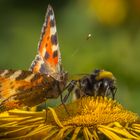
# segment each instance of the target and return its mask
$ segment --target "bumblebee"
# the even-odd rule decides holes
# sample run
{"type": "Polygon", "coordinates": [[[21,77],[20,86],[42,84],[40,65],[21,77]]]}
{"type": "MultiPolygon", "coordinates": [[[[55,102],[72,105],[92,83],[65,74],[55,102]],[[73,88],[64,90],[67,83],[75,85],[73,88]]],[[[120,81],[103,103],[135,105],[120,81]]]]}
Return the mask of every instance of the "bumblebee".
{"type": "Polygon", "coordinates": [[[64,102],[66,101],[69,95],[73,90],[76,98],[76,99],[80,98],[84,96],[96,96],[94,97],[101,96],[105,97],[103,96],[109,97],[107,96],[112,96],[112,99],[116,98],[115,97],[116,89],[117,91],[116,84],[116,80],[114,76],[111,72],[103,70],[95,69],[91,74],[83,76],[83,77],[78,80],[72,80],[69,84],[67,88],[68,92],[68,93],[64,98],[64,102]]]}

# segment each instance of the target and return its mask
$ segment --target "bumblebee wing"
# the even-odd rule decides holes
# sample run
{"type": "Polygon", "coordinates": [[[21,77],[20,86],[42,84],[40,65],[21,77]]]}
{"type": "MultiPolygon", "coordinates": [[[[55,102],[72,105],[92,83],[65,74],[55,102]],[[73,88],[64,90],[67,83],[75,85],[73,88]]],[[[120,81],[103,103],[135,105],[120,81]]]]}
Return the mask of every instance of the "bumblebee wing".
{"type": "Polygon", "coordinates": [[[90,75],[88,74],[71,74],[73,75],[69,75],[68,79],[69,81],[74,80],[79,80],[84,77],[90,75]]]}
{"type": "Polygon", "coordinates": [[[42,30],[41,36],[38,47],[38,53],[31,65],[30,70],[34,72],[38,72],[47,74],[52,75],[54,73],[60,73],[61,69],[61,56],[59,48],[57,33],[56,26],[55,18],[53,10],[51,6],[49,4],[47,11],[44,24],[42,30]]]}

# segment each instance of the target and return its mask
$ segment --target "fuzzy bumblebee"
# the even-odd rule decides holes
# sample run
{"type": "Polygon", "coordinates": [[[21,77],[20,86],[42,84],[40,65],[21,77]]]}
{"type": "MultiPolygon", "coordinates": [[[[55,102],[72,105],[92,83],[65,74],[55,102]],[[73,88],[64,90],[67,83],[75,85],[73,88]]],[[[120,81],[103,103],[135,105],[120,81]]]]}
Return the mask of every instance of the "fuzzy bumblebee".
{"type": "MultiPolygon", "coordinates": [[[[72,80],[69,85],[68,89],[69,93],[73,91],[74,91],[76,98],[77,99],[83,96],[95,96],[93,97],[100,96],[109,96],[111,95],[113,99],[115,98],[115,94],[117,89],[116,84],[116,80],[114,76],[111,72],[103,70],[96,69],[91,74],[83,76],[83,77],[77,80],[72,80]]],[[[65,99],[66,101],[66,96],[65,99]]]]}

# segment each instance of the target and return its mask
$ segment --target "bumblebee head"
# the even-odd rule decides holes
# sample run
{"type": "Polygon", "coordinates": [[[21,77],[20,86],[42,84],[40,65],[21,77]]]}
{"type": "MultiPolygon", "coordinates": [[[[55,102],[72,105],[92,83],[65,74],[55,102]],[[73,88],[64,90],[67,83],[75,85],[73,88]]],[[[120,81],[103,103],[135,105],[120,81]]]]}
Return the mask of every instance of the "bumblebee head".
{"type": "Polygon", "coordinates": [[[91,78],[92,77],[94,82],[93,82],[94,84],[93,89],[96,94],[96,96],[107,96],[112,95],[113,100],[116,92],[117,87],[116,89],[116,79],[112,73],[108,71],[101,69],[103,70],[97,69],[91,74],[91,78]]]}

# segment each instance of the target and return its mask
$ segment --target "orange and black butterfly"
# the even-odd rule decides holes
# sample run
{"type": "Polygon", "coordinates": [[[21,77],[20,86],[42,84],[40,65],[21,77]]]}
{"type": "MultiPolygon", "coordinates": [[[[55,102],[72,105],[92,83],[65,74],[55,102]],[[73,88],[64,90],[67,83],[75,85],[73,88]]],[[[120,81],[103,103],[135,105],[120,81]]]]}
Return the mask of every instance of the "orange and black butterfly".
{"type": "Polygon", "coordinates": [[[61,62],[61,56],[60,51],[57,34],[56,25],[54,14],[52,7],[49,4],[47,11],[44,24],[42,30],[41,37],[38,46],[38,53],[35,58],[30,67],[29,71],[21,70],[0,70],[0,112],[16,108],[20,108],[26,106],[31,107],[39,104],[50,98],[56,98],[61,95],[65,89],[69,92],[63,99],[61,98],[62,104],[66,101],[70,93],[74,92],[77,98],[84,96],[107,96],[111,94],[113,98],[116,90],[115,79],[112,73],[104,70],[96,70],[92,73],[81,77],[78,79],[68,82],[68,74],[63,70],[61,62]]]}
{"type": "Polygon", "coordinates": [[[29,69],[29,71],[21,70],[1,70],[0,73],[0,112],[3,111],[15,108],[19,108],[23,106],[33,106],[42,103],[47,98],[56,98],[61,94],[64,89],[66,84],[67,74],[62,70],[61,63],[61,56],[59,48],[58,38],[57,35],[56,24],[53,10],[51,6],[49,4],[47,11],[41,34],[41,37],[38,46],[38,53],[36,56],[29,69]]]}

